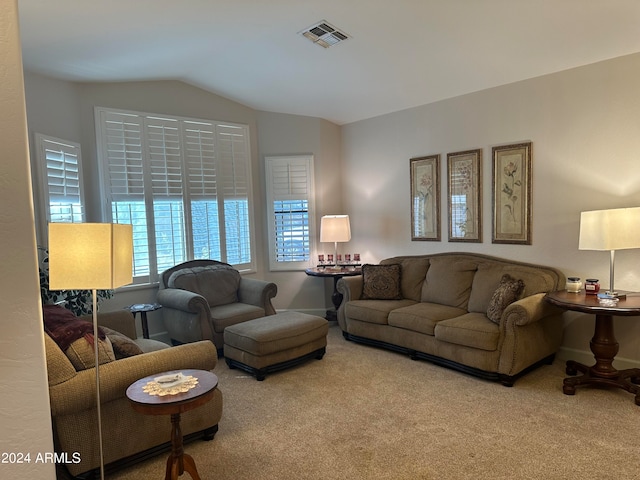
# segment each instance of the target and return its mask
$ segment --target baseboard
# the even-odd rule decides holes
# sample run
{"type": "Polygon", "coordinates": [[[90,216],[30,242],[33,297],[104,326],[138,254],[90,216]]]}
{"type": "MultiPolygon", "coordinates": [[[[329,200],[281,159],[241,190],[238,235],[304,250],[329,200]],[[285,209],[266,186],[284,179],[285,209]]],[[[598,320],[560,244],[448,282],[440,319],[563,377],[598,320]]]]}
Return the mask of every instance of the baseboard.
{"type": "Polygon", "coordinates": [[[297,309],[277,309],[277,313],[279,313],[287,311],[294,311],[307,314],[310,315],[318,316],[324,318],[326,315],[327,310],[325,309],[299,309],[295,308],[297,309]]]}
{"type": "MultiPolygon", "coordinates": [[[[595,362],[594,357],[592,352],[564,347],[561,347],[557,353],[556,358],[564,363],[568,360],[573,360],[586,365],[593,365],[595,362]]],[[[623,357],[616,357],[613,364],[615,368],[619,370],[633,368],[640,368],[640,361],[623,357]]]]}

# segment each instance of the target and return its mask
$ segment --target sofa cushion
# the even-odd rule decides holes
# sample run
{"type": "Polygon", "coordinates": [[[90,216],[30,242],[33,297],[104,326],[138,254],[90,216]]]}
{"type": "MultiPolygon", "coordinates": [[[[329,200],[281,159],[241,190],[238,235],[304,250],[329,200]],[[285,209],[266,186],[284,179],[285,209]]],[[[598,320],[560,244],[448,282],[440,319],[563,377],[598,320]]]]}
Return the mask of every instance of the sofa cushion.
{"type": "Polygon", "coordinates": [[[431,258],[422,291],[421,301],[425,302],[429,302],[442,304],[460,308],[467,309],[472,284],[477,264],[473,262],[457,258],[456,256],[431,258]]]}
{"type": "Polygon", "coordinates": [[[465,314],[467,312],[462,309],[439,304],[425,302],[421,302],[416,304],[396,309],[389,313],[388,320],[389,325],[434,336],[434,329],[438,322],[465,314]]]}
{"type": "Polygon", "coordinates": [[[504,264],[488,262],[478,264],[477,271],[474,276],[467,310],[470,312],[486,313],[493,294],[498,286],[503,275],[504,264]]]}
{"type": "Polygon", "coordinates": [[[238,301],[237,293],[241,279],[240,273],[233,268],[227,265],[209,265],[182,269],[171,274],[167,283],[167,288],[176,288],[197,293],[206,299],[210,306],[214,306],[230,304],[238,301]]]}
{"type": "Polygon", "coordinates": [[[239,323],[263,317],[267,314],[263,308],[248,304],[240,303],[230,303],[232,304],[220,305],[211,308],[211,317],[215,332],[222,333],[226,327],[239,323]]]}
{"type": "Polygon", "coordinates": [[[388,322],[388,315],[393,310],[411,305],[417,303],[411,300],[406,299],[402,300],[353,300],[348,302],[345,307],[345,315],[350,319],[356,320],[369,323],[381,324],[386,325],[388,322]]]}
{"type": "Polygon", "coordinates": [[[435,336],[437,340],[454,344],[490,351],[495,351],[498,347],[498,343],[500,335],[499,326],[491,321],[483,313],[468,313],[458,317],[441,321],[436,326],[434,330],[435,336]]]}
{"type": "Polygon", "coordinates": [[[402,299],[400,280],[401,276],[401,267],[399,264],[377,265],[365,264],[362,268],[363,287],[361,299],[382,300],[397,300],[402,299]]]}
{"type": "Polygon", "coordinates": [[[401,286],[402,298],[409,299],[416,301],[420,301],[422,288],[430,263],[428,258],[422,257],[400,257],[382,260],[380,263],[381,265],[400,262],[401,268],[401,286]]]}
{"type": "Polygon", "coordinates": [[[512,303],[519,299],[525,287],[524,282],[520,279],[516,280],[508,274],[504,274],[489,303],[487,310],[487,316],[492,322],[499,323],[505,308],[512,303]]]}
{"type": "Polygon", "coordinates": [[[556,283],[557,279],[549,272],[535,266],[505,265],[503,273],[508,274],[517,279],[521,279],[525,285],[522,295],[524,297],[539,293],[546,293],[560,288],[564,288],[564,282],[561,286],[556,283]]]}

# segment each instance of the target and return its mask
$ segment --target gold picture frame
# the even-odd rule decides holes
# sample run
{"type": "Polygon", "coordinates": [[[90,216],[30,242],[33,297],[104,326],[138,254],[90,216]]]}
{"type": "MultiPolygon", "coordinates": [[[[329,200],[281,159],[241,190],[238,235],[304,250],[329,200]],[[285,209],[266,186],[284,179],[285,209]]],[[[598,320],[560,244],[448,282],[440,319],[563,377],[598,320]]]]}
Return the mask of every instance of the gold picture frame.
{"type": "Polygon", "coordinates": [[[411,205],[411,241],[441,241],[440,227],[440,154],[427,156],[410,159],[411,205]]]}
{"type": "Polygon", "coordinates": [[[481,186],[482,158],[482,148],[447,154],[448,188],[447,198],[448,202],[448,229],[450,242],[482,242],[482,190],[481,186]]]}
{"type": "Polygon", "coordinates": [[[492,147],[493,165],[493,224],[492,243],[517,244],[531,245],[532,241],[531,230],[531,208],[532,176],[531,172],[532,154],[532,142],[526,142],[515,144],[492,147]]]}

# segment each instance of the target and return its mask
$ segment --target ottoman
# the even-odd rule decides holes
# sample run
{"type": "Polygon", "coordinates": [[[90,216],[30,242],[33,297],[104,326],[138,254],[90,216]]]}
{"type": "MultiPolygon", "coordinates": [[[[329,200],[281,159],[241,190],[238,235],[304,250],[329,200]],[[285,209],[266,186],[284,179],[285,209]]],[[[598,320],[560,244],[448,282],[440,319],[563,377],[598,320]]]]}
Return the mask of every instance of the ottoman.
{"type": "Polygon", "coordinates": [[[324,318],[292,311],[288,311],[236,324],[224,329],[224,354],[227,365],[231,368],[240,368],[256,376],[258,381],[264,380],[266,374],[292,366],[312,358],[322,359],[326,350],[328,327],[328,323],[324,318]]]}

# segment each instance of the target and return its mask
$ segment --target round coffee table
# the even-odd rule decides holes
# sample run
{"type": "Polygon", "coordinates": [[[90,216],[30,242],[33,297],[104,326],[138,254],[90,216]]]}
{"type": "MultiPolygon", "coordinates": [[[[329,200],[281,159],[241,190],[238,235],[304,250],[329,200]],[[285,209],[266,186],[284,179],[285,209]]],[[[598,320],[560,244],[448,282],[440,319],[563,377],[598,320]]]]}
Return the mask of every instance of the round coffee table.
{"type": "Polygon", "coordinates": [[[211,400],[218,383],[218,379],[216,375],[208,371],[187,369],[187,370],[164,372],[138,380],[128,387],[126,394],[134,410],[140,413],[150,415],[171,415],[172,432],[171,434],[172,450],[167,462],[165,480],[175,480],[186,471],[195,480],[200,480],[193,458],[184,452],[183,445],[183,438],[180,426],[180,414],[198,407],[211,400]],[[163,396],[151,395],[143,391],[143,387],[156,378],[165,375],[175,374],[180,372],[186,376],[192,376],[198,379],[198,384],[186,392],[163,396]]]}

